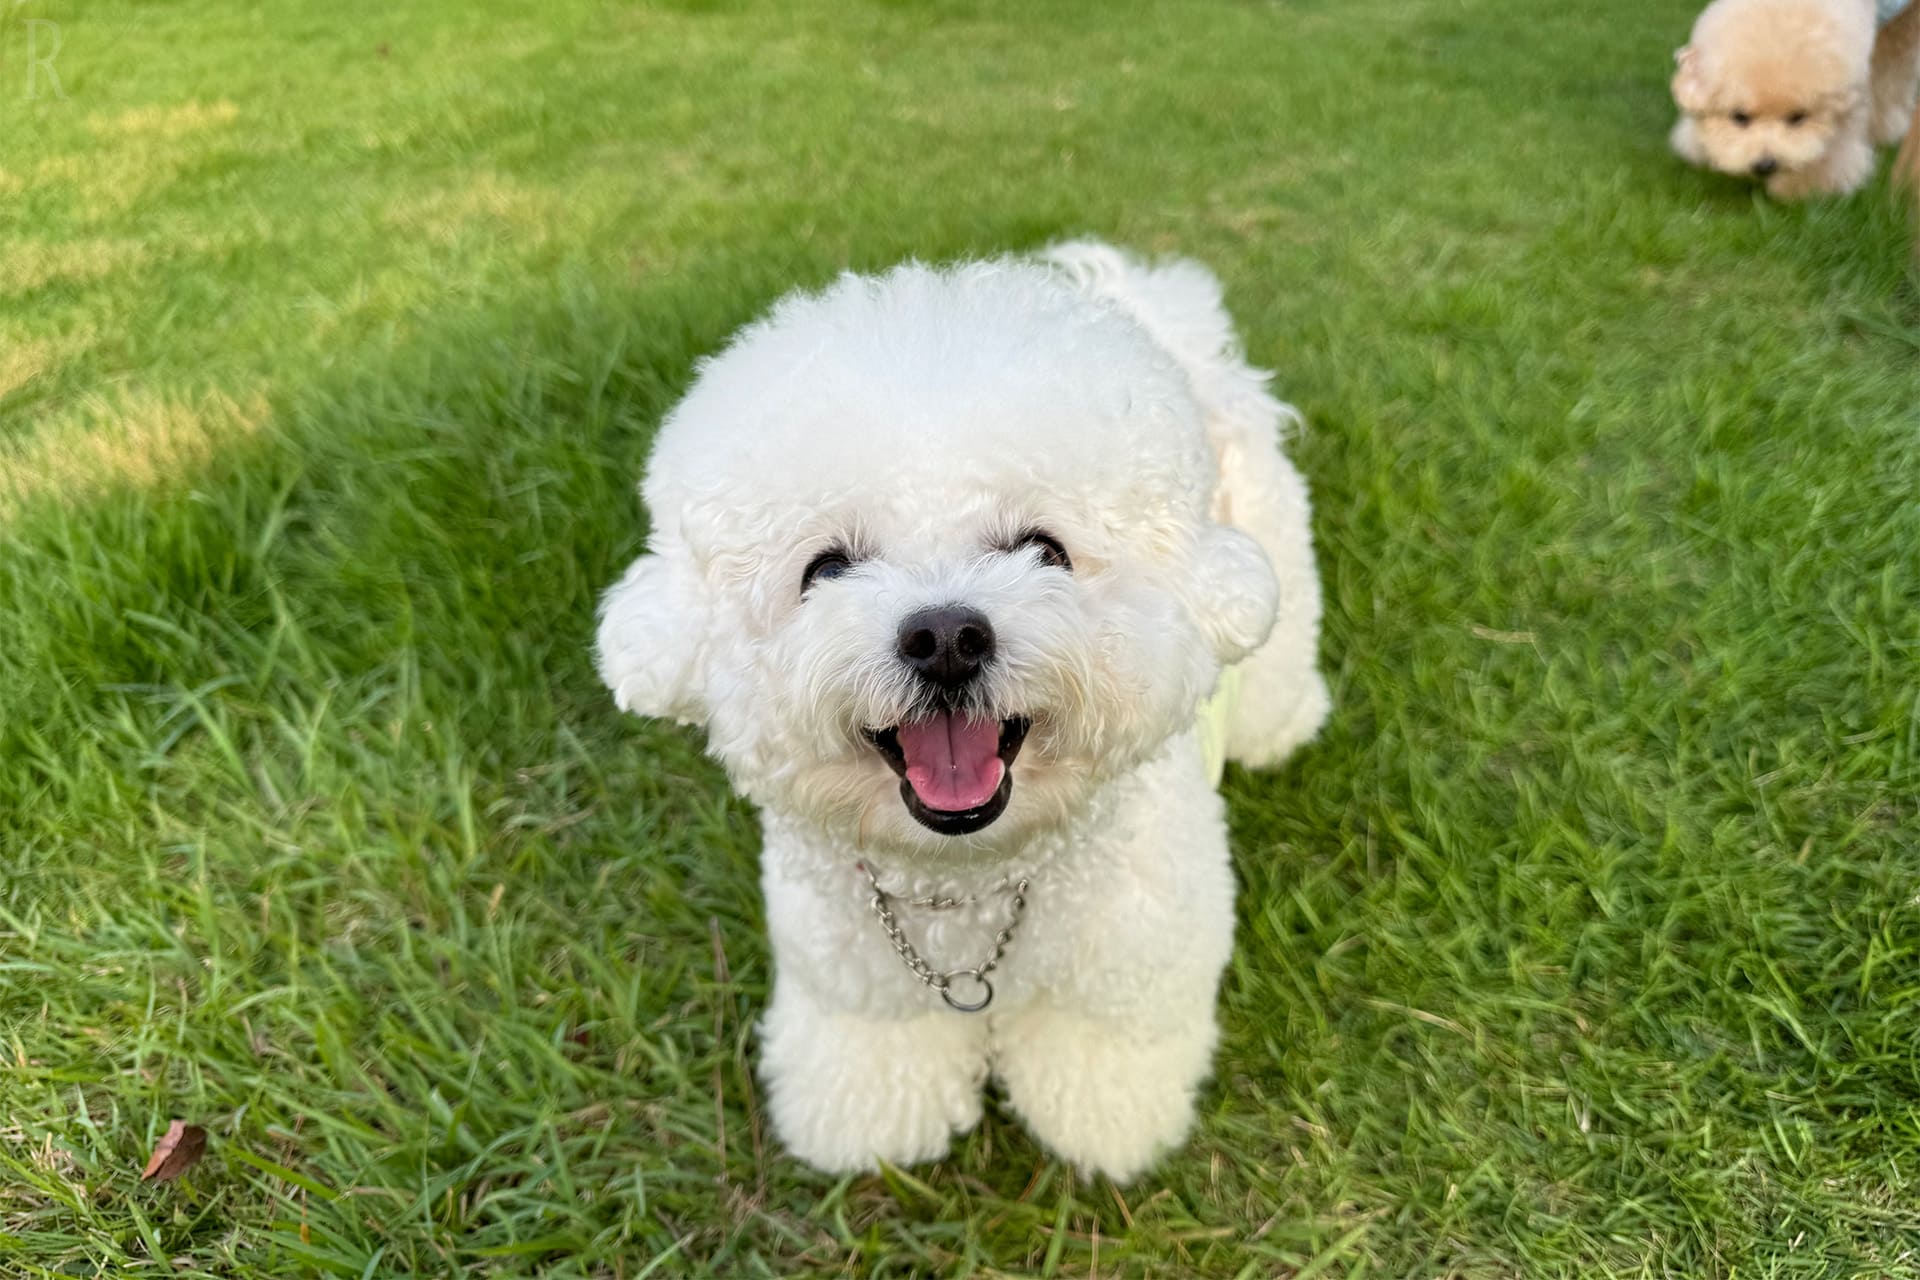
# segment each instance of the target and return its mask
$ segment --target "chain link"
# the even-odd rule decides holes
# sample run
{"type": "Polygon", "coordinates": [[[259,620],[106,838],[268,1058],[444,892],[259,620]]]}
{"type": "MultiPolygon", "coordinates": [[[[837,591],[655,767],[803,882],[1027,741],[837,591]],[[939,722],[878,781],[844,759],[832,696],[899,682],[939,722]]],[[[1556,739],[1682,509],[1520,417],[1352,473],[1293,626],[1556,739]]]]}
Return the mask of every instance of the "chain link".
{"type": "Polygon", "coordinates": [[[890,903],[932,910],[948,910],[978,902],[976,894],[961,898],[927,897],[901,900],[883,890],[871,869],[863,863],[858,864],[873,891],[869,906],[899,958],[919,982],[936,992],[951,1009],[967,1013],[980,1012],[989,1006],[995,994],[987,975],[996,969],[1012,939],[1026,906],[1027,877],[1011,885],[1004,879],[994,892],[1011,890],[1011,908],[1007,922],[996,934],[989,955],[977,965],[942,971],[932,967],[907,938],[890,903]],[[978,1001],[964,1001],[954,996],[951,983],[957,978],[972,979],[983,991],[978,1001]]]}

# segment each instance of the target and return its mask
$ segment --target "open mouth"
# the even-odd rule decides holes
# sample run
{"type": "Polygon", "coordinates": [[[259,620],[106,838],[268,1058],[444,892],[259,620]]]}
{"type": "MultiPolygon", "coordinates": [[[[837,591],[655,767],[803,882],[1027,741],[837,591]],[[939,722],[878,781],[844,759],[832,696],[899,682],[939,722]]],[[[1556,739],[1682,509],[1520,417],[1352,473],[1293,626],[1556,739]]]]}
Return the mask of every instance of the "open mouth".
{"type": "Polygon", "coordinates": [[[984,829],[999,817],[1010,800],[1013,764],[1028,733],[1029,721],[1023,716],[999,720],[971,717],[943,710],[921,719],[867,732],[867,738],[901,780],[901,796],[910,814],[925,827],[942,835],[965,835],[984,829]]]}

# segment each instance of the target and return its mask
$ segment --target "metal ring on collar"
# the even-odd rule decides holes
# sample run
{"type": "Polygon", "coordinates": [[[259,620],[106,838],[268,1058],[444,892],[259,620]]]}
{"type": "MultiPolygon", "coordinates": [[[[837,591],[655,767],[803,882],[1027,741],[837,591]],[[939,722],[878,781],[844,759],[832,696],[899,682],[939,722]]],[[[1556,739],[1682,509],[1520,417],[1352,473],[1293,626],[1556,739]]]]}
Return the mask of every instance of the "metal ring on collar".
{"type": "Polygon", "coordinates": [[[993,1000],[994,990],[990,982],[979,968],[950,971],[942,976],[944,980],[939,988],[940,997],[953,1010],[964,1013],[975,1013],[985,1010],[993,1000]],[[950,985],[957,978],[970,978],[980,986],[982,993],[977,1002],[967,1002],[955,998],[950,985]]]}

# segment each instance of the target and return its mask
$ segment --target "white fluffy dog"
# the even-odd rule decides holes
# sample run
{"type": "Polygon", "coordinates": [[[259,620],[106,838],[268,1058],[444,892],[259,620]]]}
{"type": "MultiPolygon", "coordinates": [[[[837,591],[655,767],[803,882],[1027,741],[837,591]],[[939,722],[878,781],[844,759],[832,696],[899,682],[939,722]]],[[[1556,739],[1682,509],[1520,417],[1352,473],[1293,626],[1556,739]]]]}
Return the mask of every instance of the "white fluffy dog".
{"type": "Polygon", "coordinates": [[[1127,1180],[1186,1134],[1216,1041],[1215,990],[1232,946],[1234,883],[1200,709],[1232,663],[1238,698],[1222,726],[1226,754],[1251,765],[1276,762],[1317,731],[1329,702],[1315,663],[1320,607],[1304,481],[1280,450],[1292,414],[1242,360],[1214,277],[1189,261],[1147,266],[1101,244],[1075,243],[1033,258],[845,277],[820,294],[790,296],[708,362],[658,435],[643,490],[653,520],[649,548],[606,597],[598,638],[600,671],[622,709],[704,726],[711,751],[763,814],[763,882],[775,970],[759,1051],[775,1129],[793,1154],[830,1172],[935,1159],[978,1120],[990,1073],[1040,1141],[1083,1168],[1127,1180]]]}

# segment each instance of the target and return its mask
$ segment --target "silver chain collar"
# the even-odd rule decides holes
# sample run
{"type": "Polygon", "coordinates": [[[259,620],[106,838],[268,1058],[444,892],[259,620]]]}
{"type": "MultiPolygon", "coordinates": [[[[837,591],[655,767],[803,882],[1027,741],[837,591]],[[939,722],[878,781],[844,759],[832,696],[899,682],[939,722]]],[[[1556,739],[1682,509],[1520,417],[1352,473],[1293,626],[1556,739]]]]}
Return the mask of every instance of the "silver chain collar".
{"type": "Polygon", "coordinates": [[[882,889],[871,869],[863,862],[858,864],[873,892],[868,906],[880,923],[897,955],[918,981],[937,993],[950,1008],[961,1013],[983,1012],[993,1001],[994,989],[986,976],[997,968],[1024,912],[1029,881],[1024,877],[1013,883],[1003,880],[993,892],[1012,891],[1011,908],[1006,925],[997,932],[989,955],[976,966],[941,971],[933,968],[905,936],[891,903],[937,911],[951,910],[979,902],[977,894],[957,898],[927,897],[902,899],[882,889]],[[957,1000],[951,987],[955,979],[967,979],[978,985],[982,993],[976,1001],[957,1000]]]}

